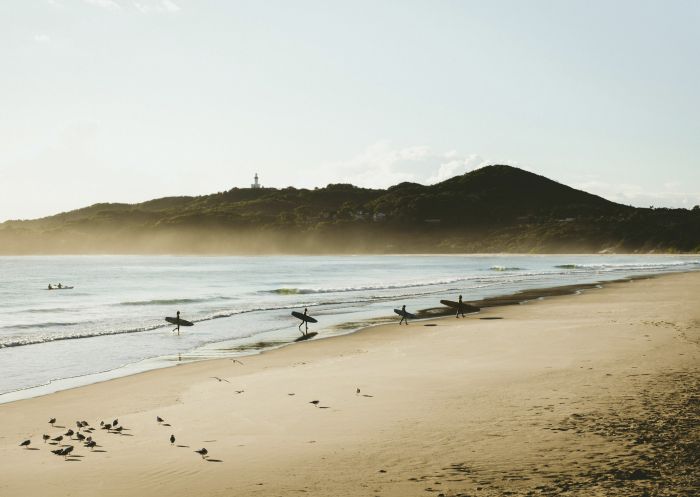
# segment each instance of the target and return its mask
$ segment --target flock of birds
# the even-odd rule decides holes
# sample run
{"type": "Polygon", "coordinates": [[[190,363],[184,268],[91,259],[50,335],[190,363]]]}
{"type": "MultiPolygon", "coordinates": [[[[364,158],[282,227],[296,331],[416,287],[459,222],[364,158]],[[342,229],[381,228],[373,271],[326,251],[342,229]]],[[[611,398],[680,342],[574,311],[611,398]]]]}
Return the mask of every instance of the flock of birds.
{"type": "MultiPolygon", "coordinates": [[[[74,452],[75,445],[68,443],[63,443],[69,441],[78,444],[82,444],[87,448],[94,452],[95,447],[101,447],[93,437],[93,432],[97,429],[90,425],[87,421],[81,420],[75,422],[77,430],[69,429],[66,432],[52,438],[50,434],[42,434],[43,443],[59,447],[50,451],[55,455],[64,457],[64,460],[68,460],[69,456],[74,452]]],[[[120,424],[118,419],[114,419],[111,423],[100,422],[100,429],[104,430],[108,433],[121,435],[125,431],[130,430],[120,424]]],[[[208,456],[208,451],[205,447],[195,451],[205,460],[208,456]]],[[[21,442],[18,446],[28,449],[32,442],[30,438],[21,442]]],[[[157,416],[156,420],[159,425],[169,426],[162,417],[157,416]]],[[[52,428],[56,427],[56,418],[52,418],[48,421],[52,428]]],[[[169,438],[171,445],[174,445],[176,439],[173,433],[169,438]]]]}
{"type": "MultiPolygon", "coordinates": [[[[93,432],[97,429],[90,425],[87,421],[81,420],[75,422],[76,430],[68,429],[66,432],[52,438],[49,434],[42,434],[43,442],[60,447],[50,451],[55,455],[64,457],[64,460],[68,460],[69,456],[73,453],[75,446],[71,444],[63,444],[64,441],[68,441],[81,443],[92,451],[97,447],[101,447],[93,437],[93,432]]],[[[114,419],[111,423],[100,422],[99,428],[104,430],[108,433],[122,435],[124,431],[128,431],[129,429],[120,424],[118,419],[114,419]]],[[[208,459],[208,451],[205,447],[194,451],[204,459],[208,459]]],[[[327,409],[330,407],[320,405],[320,400],[313,400],[308,402],[318,408],[327,409]]],[[[28,449],[31,444],[31,438],[21,442],[18,446],[28,449]]],[[[165,426],[169,426],[162,417],[156,415],[156,422],[160,425],[165,426]]],[[[169,440],[171,445],[175,445],[176,439],[175,434],[171,434],[169,440]]],[[[55,428],[56,418],[52,418],[48,421],[52,428],[55,428]]],[[[225,382],[230,383],[228,380],[217,377],[210,377],[220,382],[225,382]]],[[[358,397],[361,393],[360,387],[355,390],[358,397]]],[[[235,394],[241,394],[245,390],[235,390],[235,394]]],[[[373,395],[363,394],[362,397],[371,397],[373,395]]],[[[289,396],[294,396],[294,393],[288,393],[289,396]]]]}

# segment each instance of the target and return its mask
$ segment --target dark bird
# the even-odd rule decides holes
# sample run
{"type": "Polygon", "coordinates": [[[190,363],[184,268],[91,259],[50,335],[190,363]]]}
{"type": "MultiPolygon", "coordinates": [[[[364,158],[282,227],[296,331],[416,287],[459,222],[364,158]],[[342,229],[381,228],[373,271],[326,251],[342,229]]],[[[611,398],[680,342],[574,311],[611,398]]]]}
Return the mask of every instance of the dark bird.
{"type": "Polygon", "coordinates": [[[42,437],[45,444],[47,440],[50,439],[50,435],[44,434],[42,437]]]}
{"type": "Polygon", "coordinates": [[[63,449],[57,449],[55,450],[51,450],[52,453],[56,455],[62,455],[63,451],[63,449]]]}
{"type": "Polygon", "coordinates": [[[92,451],[97,444],[93,439],[85,444],[85,447],[89,447],[92,451]]]}
{"type": "Polygon", "coordinates": [[[296,394],[294,393],[289,393],[286,395],[290,396],[294,396],[296,394]]]}
{"type": "Polygon", "coordinates": [[[72,429],[68,429],[66,433],[64,433],[64,436],[66,436],[70,438],[75,433],[72,429]]]}
{"type": "Polygon", "coordinates": [[[121,426],[118,427],[113,429],[115,431],[121,434],[121,433],[123,429],[123,427],[121,426]]]}
{"type": "Polygon", "coordinates": [[[217,380],[219,381],[217,382],[221,382],[224,381],[228,383],[231,383],[228,380],[217,377],[209,377],[217,380]]]}
{"type": "Polygon", "coordinates": [[[356,395],[359,395],[361,391],[360,388],[357,388],[356,391],[356,395]]]}
{"type": "Polygon", "coordinates": [[[55,441],[59,443],[63,440],[63,436],[61,435],[51,439],[53,441],[55,441]]]}
{"type": "Polygon", "coordinates": [[[118,419],[116,419],[112,422],[112,426],[116,426],[118,423],[118,419]]]}
{"type": "Polygon", "coordinates": [[[316,406],[317,408],[320,401],[318,400],[314,400],[310,402],[308,402],[316,406]]]}
{"type": "Polygon", "coordinates": [[[82,441],[86,439],[85,435],[81,434],[82,433],[78,433],[77,432],[76,437],[79,441],[82,441]]]}
{"type": "Polygon", "coordinates": [[[49,421],[49,423],[53,426],[56,421],[56,418],[51,418],[49,421]]]}
{"type": "Polygon", "coordinates": [[[201,455],[203,459],[207,456],[208,452],[206,448],[202,448],[202,449],[195,451],[193,451],[201,455]]]}
{"type": "Polygon", "coordinates": [[[111,424],[104,424],[102,428],[103,429],[105,429],[109,431],[112,427],[111,424]]]}
{"type": "Polygon", "coordinates": [[[158,416],[157,415],[157,419],[156,417],[158,423],[163,423],[164,421],[164,419],[158,416]]]}
{"type": "Polygon", "coordinates": [[[104,426],[104,421],[100,421],[100,425],[101,427],[104,426]]]}
{"type": "Polygon", "coordinates": [[[84,440],[88,443],[92,441],[92,437],[90,436],[89,436],[84,440]]]}
{"type": "Polygon", "coordinates": [[[21,447],[29,448],[27,447],[31,444],[31,440],[26,440],[22,442],[18,445],[21,447]]]}
{"type": "Polygon", "coordinates": [[[72,452],[74,447],[72,446],[67,446],[69,447],[65,447],[62,451],[62,455],[67,458],[68,455],[72,452]]]}
{"type": "Polygon", "coordinates": [[[171,445],[175,443],[176,438],[175,438],[174,434],[171,434],[170,441],[171,445]]]}
{"type": "Polygon", "coordinates": [[[245,390],[235,390],[235,393],[238,394],[244,393],[245,390]]]}
{"type": "Polygon", "coordinates": [[[88,427],[89,425],[89,423],[88,422],[83,420],[82,422],[81,420],[81,426],[84,427],[88,427]]]}
{"type": "Polygon", "coordinates": [[[243,363],[239,360],[235,359],[231,359],[232,362],[234,363],[238,363],[242,365],[244,365],[244,363],[243,363]]]}
{"type": "Polygon", "coordinates": [[[82,427],[82,422],[80,421],[76,421],[76,425],[78,432],[79,432],[82,427]]]}

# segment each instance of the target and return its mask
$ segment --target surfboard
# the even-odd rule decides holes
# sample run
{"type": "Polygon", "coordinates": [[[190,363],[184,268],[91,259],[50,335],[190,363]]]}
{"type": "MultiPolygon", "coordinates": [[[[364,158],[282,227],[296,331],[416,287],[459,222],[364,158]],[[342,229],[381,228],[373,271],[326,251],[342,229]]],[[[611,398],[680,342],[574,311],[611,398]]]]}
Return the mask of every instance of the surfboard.
{"type": "Polygon", "coordinates": [[[291,311],[291,315],[303,321],[310,323],[317,323],[316,319],[312,317],[296,311],[291,311]]]}
{"type": "Polygon", "coordinates": [[[400,316],[412,319],[417,319],[417,317],[413,314],[406,311],[404,311],[400,309],[394,309],[394,312],[400,316]]]}
{"type": "Polygon", "coordinates": [[[193,326],[193,323],[184,319],[175,317],[165,317],[165,320],[170,323],[175,325],[186,326],[193,326]]]}
{"type": "Polygon", "coordinates": [[[310,332],[306,334],[299,337],[294,341],[297,342],[298,342],[310,339],[311,338],[312,338],[318,334],[317,332],[310,332]]]}
{"type": "MultiPolygon", "coordinates": [[[[461,310],[465,313],[472,313],[477,312],[480,310],[478,307],[467,304],[463,302],[461,305],[461,310]]],[[[457,309],[459,305],[459,303],[455,301],[445,300],[440,300],[440,303],[444,305],[452,308],[457,309]]]]}
{"type": "Polygon", "coordinates": [[[46,288],[46,290],[67,290],[74,289],[74,287],[72,286],[63,286],[59,288],[59,287],[46,288]]]}

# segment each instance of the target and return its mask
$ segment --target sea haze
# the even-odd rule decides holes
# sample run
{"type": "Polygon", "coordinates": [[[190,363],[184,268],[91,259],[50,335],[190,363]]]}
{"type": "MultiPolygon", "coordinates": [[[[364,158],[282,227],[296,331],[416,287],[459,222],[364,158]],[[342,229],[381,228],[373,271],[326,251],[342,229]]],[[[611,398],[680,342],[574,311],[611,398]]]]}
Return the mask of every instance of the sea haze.
{"type": "Polygon", "coordinates": [[[391,309],[405,304],[410,311],[439,306],[439,300],[463,295],[466,301],[511,293],[524,289],[613,280],[630,276],[700,269],[698,256],[477,256],[466,256],[218,257],[119,256],[0,257],[0,395],[1,402],[200,358],[239,356],[292,342],[298,335],[297,320],[290,316],[290,310],[307,308],[320,322],[312,327],[322,337],[351,332],[365,325],[395,318],[391,309]],[[196,325],[177,336],[163,319],[179,311],[196,325]],[[48,291],[48,283],[75,286],[72,290],[48,291]]]}

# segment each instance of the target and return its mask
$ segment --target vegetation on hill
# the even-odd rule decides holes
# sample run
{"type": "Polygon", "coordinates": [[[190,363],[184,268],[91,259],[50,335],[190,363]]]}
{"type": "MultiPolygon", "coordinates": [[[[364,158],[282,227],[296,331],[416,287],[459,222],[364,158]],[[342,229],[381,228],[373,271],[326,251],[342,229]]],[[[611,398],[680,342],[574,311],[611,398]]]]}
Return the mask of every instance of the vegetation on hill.
{"type": "Polygon", "coordinates": [[[135,204],[100,204],[35,220],[0,223],[0,254],[105,253],[428,253],[510,252],[533,253],[582,252],[700,252],[700,210],[637,208],[618,204],[511,166],[493,165],[433,185],[402,183],[384,190],[360,188],[347,184],[334,184],[314,189],[238,189],[198,197],[168,197],[135,204]]]}

